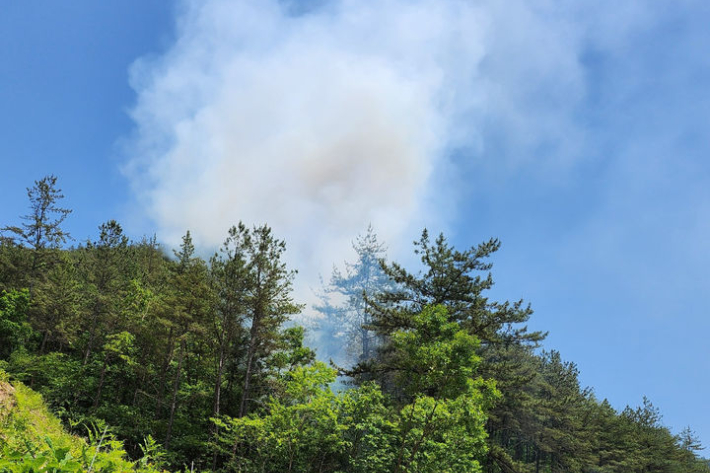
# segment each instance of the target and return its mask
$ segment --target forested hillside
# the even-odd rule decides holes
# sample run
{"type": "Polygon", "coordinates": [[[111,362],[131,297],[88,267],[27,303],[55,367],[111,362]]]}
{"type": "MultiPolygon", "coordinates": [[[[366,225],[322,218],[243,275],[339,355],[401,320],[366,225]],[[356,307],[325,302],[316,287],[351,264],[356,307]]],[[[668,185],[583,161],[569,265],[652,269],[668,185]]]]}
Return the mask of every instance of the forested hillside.
{"type": "Polygon", "coordinates": [[[154,238],[129,240],[118,221],[106,221],[91,241],[74,242],[64,229],[65,210],[56,178],[48,175],[28,189],[29,212],[18,225],[3,227],[0,255],[0,471],[30,471],[29,463],[41,458],[56,471],[124,471],[131,469],[255,472],[639,472],[710,472],[707,462],[699,457],[701,447],[690,427],[674,436],[650,401],[618,411],[579,383],[577,366],[543,345],[546,334],[525,329],[532,312],[527,302],[490,301],[492,258],[501,245],[496,239],[462,250],[454,249],[443,235],[432,238],[424,231],[414,248],[423,266],[418,272],[385,260],[384,248],[371,229],[354,243],[359,259],[333,275],[323,289],[317,349],[305,347],[306,331],[288,322],[305,307],[291,295],[295,271],[283,262],[287,244],[267,226],[248,227],[240,222],[230,229],[221,248],[209,260],[198,257],[188,230],[176,250],[167,252],[154,238]],[[42,409],[37,391],[71,436],[52,421],[22,420],[28,401],[42,409]],[[111,439],[110,448],[99,449],[100,439],[111,439]],[[338,374],[345,388],[333,390],[338,374]]]}

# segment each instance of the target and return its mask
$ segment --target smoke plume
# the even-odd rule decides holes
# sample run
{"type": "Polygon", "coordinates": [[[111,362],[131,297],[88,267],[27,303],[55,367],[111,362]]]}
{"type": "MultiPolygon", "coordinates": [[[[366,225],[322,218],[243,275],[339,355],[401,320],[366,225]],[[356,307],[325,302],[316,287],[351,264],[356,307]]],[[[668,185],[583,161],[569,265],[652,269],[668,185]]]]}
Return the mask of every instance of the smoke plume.
{"type": "Polygon", "coordinates": [[[160,238],[175,245],[188,228],[199,245],[215,249],[225,237],[227,228],[241,220],[249,224],[268,223],[288,244],[292,265],[301,271],[304,284],[313,286],[319,273],[327,275],[332,264],[348,257],[351,240],[371,223],[382,240],[410,252],[410,242],[423,225],[444,228],[454,213],[457,188],[468,185],[455,166],[457,156],[483,163],[488,159],[511,168],[535,155],[539,169],[575,158],[582,135],[569,118],[585,93],[578,56],[582,33],[569,22],[578,12],[556,11],[547,1],[514,2],[439,0],[331,1],[308,8],[274,0],[198,0],[184,2],[178,14],[175,43],[161,56],[138,59],[132,68],[131,81],[138,98],[131,115],[137,127],[126,169],[139,204],[158,225],[160,238]]]}

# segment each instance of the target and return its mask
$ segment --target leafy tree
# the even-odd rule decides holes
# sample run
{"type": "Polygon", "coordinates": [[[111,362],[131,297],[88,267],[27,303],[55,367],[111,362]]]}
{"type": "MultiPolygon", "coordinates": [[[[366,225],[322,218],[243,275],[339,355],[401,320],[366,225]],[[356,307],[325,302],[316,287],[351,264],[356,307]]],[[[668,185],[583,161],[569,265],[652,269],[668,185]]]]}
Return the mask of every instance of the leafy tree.
{"type": "MultiPolygon", "coordinates": [[[[216,365],[212,416],[216,418],[221,414],[223,387],[226,373],[227,394],[233,397],[234,389],[240,379],[241,389],[237,402],[238,410],[229,413],[241,417],[247,414],[252,401],[263,396],[265,368],[270,355],[282,345],[281,326],[291,314],[299,313],[301,307],[293,302],[290,294],[292,282],[295,272],[287,270],[282,260],[286,244],[273,236],[270,228],[266,225],[249,229],[242,222],[231,228],[219,255],[215,255],[211,261],[211,273],[216,295],[216,307],[213,330],[215,346],[216,365]]],[[[217,434],[220,426],[216,425],[212,434],[217,434]]],[[[213,457],[213,469],[216,465],[217,456],[213,457]]]]}
{"type": "MultiPolygon", "coordinates": [[[[378,365],[387,365],[393,354],[391,335],[398,330],[409,329],[415,321],[412,317],[428,306],[444,305],[450,320],[481,341],[477,352],[482,359],[479,371],[484,377],[500,381],[503,392],[502,406],[515,406],[506,397],[520,391],[534,378],[529,371],[535,369],[522,365],[546,334],[540,332],[528,332],[525,324],[533,311],[521,301],[514,303],[490,301],[485,293],[494,285],[490,272],[492,265],[486,261],[500,248],[499,240],[493,239],[464,251],[455,250],[441,233],[433,242],[425,229],[419,240],[414,243],[416,255],[420,257],[422,270],[414,274],[398,263],[382,264],[383,271],[394,283],[394,287],[368,299],[372,321],[371,326],[386,342],[378,352],[378,360],[374,363],[362,363],[349,372],[359,380],[378,378],[386,392],[397,395],[397,384],[393,382],[391,373],[375,371],[378,365]]],[[[513,468],[513,461],[505,450],[491,447],[489,459],[498,468],[513,468]]],[[[517,413],[493,412],[493,418],[516,419],[517,413]]],[[[500,432],[506,441],[511,437],[505,432],[500,432]]]]}
{"type": "Polygon", "coordinates": [[[234,446],[229,464],[231,471],[255,472],[269,471],[296,472],[337,471],[338,459],[345,450],[347,445],[340,435],[345,428],[341,423],[338,414],[338,398],[327,386],[335,380],[336,371],[317,361],[312,367],[297,367],[289,373],[283,396],[279,398],[272,397],[266,405],[264,415],[242,417],[228,420],[228,436],[228,445],[234,446]]]}
{"type": "Polygon", "coordinates": [[[0,293],[0,359],[7,359],[14,350],[24,346],[29,340],[33,332],[32,328],[27,319],[27,314],[29,307],[29,291],[25,290],[14,291],[0,293]]]}
{"type": "MultiPolygon", "coordinates": [[[[225,371],[231,354],[236,359],[241,357],[242,353],[235,353],[235,348],[240,348],[246,337],[243,324],[246,307],[247,276],[248,272],[243,248],[236,239],[238,231],[234,226],[220,250],[220,254],[215,254],[210,261],[210,274],[211,282],[215,296],[215,301],[210,330],[210,336],[215,363],[214,372],[213,406],[211,413],[213,418],[218,418],[221,414],[223,384],[225,371]]],[[[211,434],[218,435],[219,425],[215,425],[211,434]]],[[[213,469],[216,465],[217,457],[215,453],[213,464],[213,469]]]]}
{"type": "MultiPolygon", "coordinates": [[[[707,461],[699,458],[700,444],[689,428],[675,436],[661,422],[660,412],[649,402],[618,412],[579,385],[577,368],[556,352],[537,350],[544,334],[524,329],[531,310],[520,302],[492,302],[486,295],[492,284],[489,259],[499,247],[496,239],[459,252],[441,236],[432,242],[425,231],[415,247],[423,268],[419,273],[382,261],[382,248],[371,231],[354,242],[359,260],[334,273],[332,290],[326,298],[336,332],[351,334],[351,347],[361,363],[352,370],[355,388],[333,391],[334,370],[314,361],[314,351],[303,345],[304,329],[283,323],[300,307],[290,297],[294,273],[283,264],[284,243],[274,238],[268,227],[233,227],[221,252],[208,263],[196,255],[189,231],[172,259],[153,237],[131,242],[116,221],[103,224],[97,239],[77,248],[62,249],[62,241],[42,236],[38,245],[7,228],[0,240],[0,365],[15,380],[28,380],[74,434],[85,435],[89,425],[89,442],[56,434],[55,421],[34,422],[33,417],[43,417],[39,397],[16,385],[16,397],[3,390],[6,376],[0,372],[0,470],[138,471],[163,462],[177,470],[270,471],[362,473],[366,472],[615,473],[709,473],[707,461]],[[7,415],[8,409],[34,398],[21,415],[7,415]],[[164,440],[165,455],[154,439],[164,440]]],[[[47,222],[61,221],[66,214],[47,212],[47,222]]],[[[12,227],[31,235],[32,215],[23,227],[12,227]]]]}
{"type": "Polygon", "coordinates": [[[399,355],[396,370],[404,374],[397,379],[412,400],[408,403],[389,404],[377,386],[371,382],[337,395],[329,387],[335,380],[336,372],[319,361],[307,366],[297,366],[283,375],[283,388],[270,398],[263,408],[241,418],[227,418],[217,421],[224,430],[221,443],[222,454],[231,458],[227,464],[231,471],[254,472],[273,471],[296,472],[360,472],[379,471],[408,472],[478,472],[485,453],[485,411],[496,397],[494,385],[474,376],[479,359],[475,353],[477,341],[453,323],[448,323],[445,308],[428,308],[415,316],[415,327],[409,331],[397,332],[394,337],[399,355]]]}
{"type": "Polygon", "coordinates": [[[315,361],[315,352],[308,347],[304,346],[305,333],[305,329],[300,326],[286,328],[281,335],[281,343],[278,350],[272,354],[267,362],[268,366],[275,370],[277,377],[283,373],[294,369],[298,366],[303,366],[311,364],[315,361]]]}
{"type": "Polygon", "coordinates": [[[392,336],[393,354],[385,364],[374,369],[395,372],[395,381],[407,405],[401,408],[400,421],[400,442],[394,471],[421,472],[427,471],[466,472],[481,471],[480,461],[485,457],[487,436],[484,428],[486,413],[498,396],[494,382],[482,380],[476,373],[481,358],[476,354],[479,340],[464,331],[457,322],[451,322],[446,307],[440,305],[426,308],[410,318],[411,329],[396,331],[392,336]]]}
{"type": "Polygon", "coordinates": [[[11,238],[0,236],[0,290],[6,290],[19,289],[30,285],[27,269],[29,267],[30,255],[31,250],[21,247],[11,238]]]}

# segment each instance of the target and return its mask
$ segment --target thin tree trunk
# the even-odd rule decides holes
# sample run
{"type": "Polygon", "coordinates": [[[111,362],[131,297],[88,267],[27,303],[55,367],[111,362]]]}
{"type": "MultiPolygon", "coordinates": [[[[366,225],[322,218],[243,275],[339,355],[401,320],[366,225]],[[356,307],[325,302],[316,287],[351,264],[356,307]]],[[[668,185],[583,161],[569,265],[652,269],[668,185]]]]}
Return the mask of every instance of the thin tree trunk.
{"type": "MultiPolygon", "coordinates": [[[[406,440],[406,436],[408,432],[403,429],[401,437],[401,443],[398,455],[397,465],[394,471],[395,473],[399,472],[402,464],[406,440]]],[[[406,425],[411,425],[412,420],[414,416],[415,407],[417,400],[415,397],[411,405],[410,415],[406,425]]]]}
{"type": "Polygon", "coordinates": [[[87,365],[93,346],[95,335],[96,327],[99,315],[100,310],[98,302],[94,307],[91,325],[89,333],[89,337],[83,362],[83,366],[87,365]]]}
{"type": "Polygon", "coordinates": [[[409,464],[413,462],[418,451],[425,439],[431,424],[430,423],[433,419],[433,417],[438,406],[438,400],[437,400],[430,414],[428,414],[425,420],[425,424],[422,430],[422,434],[420,438],[414,446],[410,455],[409,464]]]}
{"type": "Polygon", "coordinates": [[[101,371],[100,378],[93,406],[93,409],[97,409],[99,404],[102,389],[105,379],[105,375],[107,367],[107,356],[104,356],[104,359],[101,371]]]}
{"type": "MultiPolygon", "coordinates": [[[[220,401],[222,377],[224,367],[225,349],[225,339],[226,331],[223,330],[221,339],[218,366],[215,386],[213,412],[212,418],[218,418],[220,411],[220,401]]],[[[211,427],[213,436],[216,438],[219,432],[219,428],[215,423],[211,427]]],[[[217,451],[215,450],[213,457],[212,471],[216,471],[217,455],[217,451]]]]}
{"type": "Polygon", "coordinates": [[[254,356],[254,351],[250,346],[250,353],[248,354],[245,378],[242,395],[238,417],[242,417],[246,415],[246,411],[248,399],[250,392],[250,380],[252,373],[252,367],[254,356]]]}
{"type": "Polygon", "coordinates": [[[538,473],[539,473],[540,469],[540,452],[539,448],[536,448],[535,457],[535,472],[538,473]]]}
{"type": "Polygon", "coordinates": [[[35,281],[36,277],[36,273],[38,265],[39,246],[40,242],[41,234],[39,234],[35,243],[35,248],[32,254],[32,262],[30,270],[29,293],[29,303],[33,300],[34,295],[35,281]]]}
{"type": "MultiPolygon", "coordinates": [[[[252,323],[251,338],[247,356],[247,363],[246,367],[245,378],[238,416],[240,418],[246,416],[246,410],[250,388],[250,380],[252,372],[252,367],[256,349],[256,345],[255,336],[256,332],[254,323],[252,323]]],[[[234,456],[238,447],[238,437],[232,447],[232,456],[234,456]]]]}
{"type": "Polygon", "coordinates": [[[215,384],[214,393],[213,417],[218,417],[220,412],[220,404],[221,388],[225,357],[225,342],[223,341],[220,345],[220,349],[218,363],[218,367],[215,384]]]}
{"type": "Polygon", "coordinates": [[[159,382],[158,395],[156,405],[155,418],[159,419],[161,414],[163,403],[163,398],[165,393],[166,375],[172,356],[173,348],[173,328],[171,327],[169,332],[168,347],[163,363],[160,375],[159,382]]]}
{"type": "Polygon", "coordinates": [[[369,334],[367,329],[361,328],[362,344],[362,351],[361,360],[365,361],[370,359],[369,334]]]}
{"type": "Polygon", "coordinates": [[[253,365],[258,342],[258,332],[261,319],[261,314],[255,313],[250,332],[250,341],[247,356],[246,370],[239,412],[238,417],[243,417],[247,412],[247,405],[250,393],[250,383],[253,369],[253,365]]]}
{"type": "Polygon", "coordinates": [[[167,450],[169,446],[174,419],[174,415],[176,410],[177,398],[180,382],[181,373],[185,350],[185,340],[183,339],[180,346],[180,352],[177,370],[174,381],[170,413],[165,443],[165,449],[167,450]]]}
{"type": "Polygon", "coordinates": [[[45,351],[45,349],[49,336],[49,331],[48,329],[44,331],[44,335],[41,343],[40,350],[40,355],[44,355],[45,351]]]}

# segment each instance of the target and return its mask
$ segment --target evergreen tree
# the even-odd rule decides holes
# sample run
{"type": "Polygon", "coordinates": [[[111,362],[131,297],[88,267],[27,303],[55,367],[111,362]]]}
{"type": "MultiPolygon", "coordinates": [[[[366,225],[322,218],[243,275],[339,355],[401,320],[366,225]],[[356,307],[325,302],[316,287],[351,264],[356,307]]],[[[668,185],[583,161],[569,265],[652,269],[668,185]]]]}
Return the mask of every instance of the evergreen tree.
{"type": "Polygon", "coordinates": [[[393,289],[392,282],[382,269],[381,263],[385,257],[385,245],[378,240],[372,226],[368,226],[367,232],[357,237],[352,246],[358,256],[355,263],[346,262],[344,271],[334,268],[330,281],[324,292],[321,305],[315,307],[324,317],[320,328],[324,346],[329,347],[337,342],[337,347],[328,354],[337,361],[352,359],[358,362],[372,358],[378,345],[378,338],[371,328],[371,317],[367,302],[373,299],[377,294],[393,289]]]}
{"type": "MultiPolygon", "coordinates": [[[[483,357],[480,372],[484,377],[503,381],[507,388],[522,389],[512,383],[528,382],[532,379],[524,374],[525,368],[517,364],[524,359],[509,357],[511,347],[517,347],[518,355],[536,346],[546,335],[541,332],[528,332],[525,324],[533,311],[521,301],[511,303],[490,301],[484,293],[494,285],[490,271],[492,265],[485,261],[499,249],[500,243],[495,238],[464,251],[455,250],[441,233],[433,243],[425,229],[419,240],[414,242],[415,254],[419,256],[423,270],[415,274],[396,263],[382,265],[383,272],[394,282],[393,288],[367,299],[372,317],[371,327],[386,341],[395,331],[412,328],[411,314],[420,312],[427,306],[444,305],[447,309],[448,317],[480,341],[479,355],[483,357]]],[[[378,351],[378,359],[371,363],[361,363],[349,372],[358,381],[374,378],[379,380],[385,391],[396,396],[401,396],[391,370],[385,368],[392,365],[393,347],[390,340],[378,351]]],[[[511,460],[505,449],[499,450],[491,446],[489,460],[501,468],[511,460]]],[[[497,412],[495,416],[499,418],[512,418],[514,414],[497,412]]],[[[512,391],[503,391],[503,403],[509,405],[504,398],[512,391]]]]}
{"type": "MultiPolygon", "coordinates": [[[[240,223],[239,227],[232,227],[219,253],[214,255],[210,261],[210,279],[215,296],[215,300],[210,327],[210,336],[215,364],[213,372],[214,381],[212,417],[217,418],[221,415],[222,393],[226,368],[231,358],[238,361],[243,357],[244,351],[242,347],[246,339],[246,332],[243,326],[245,316],[248,285],[248,273],[246,257],[243,245],[239,238],[240,231],[247,231],[246,227],[240,223]]],[[[212,433],[217,434],[218,428],[214,428],[212,433]]]]}
{"type": "MultiPolygon", "coordinates": [[[[580,386],[577,367],[556,353],[536,350],[543,333],[524,330],[531,310],[521,303],[493,302],[485,294],[492,284],[488,259],[499,248],[496,239],[462,252],[453,249],[442,236],[431,242],[426,231],[415,245],[424,269],[419,274],[382,261],[382,248],[371,229],[354,243],[359,260],[333,275],[338,293],[329,293],[332,312],[341,311],[337,324],[350,330],[356,353],[369,353],[351,373],[357,376],[356,386],[339,393],[329,389],[337,372],[314,360],[314,352],[303,345],[304,331],[299,327],[282,328],[289,316],[301,308],[291,300],[293,273],[283,263],[284,242],[274,238],[269,227],[233,227],[221,252],[208,263],[196,255],[189,231],[171,260],[153,237],[131,242],[115,220],[101,225],[98,239],[77,248],[62,249],[61,224],[67,213],[58,212],[56,181],[49,178],[31,193],[31,203],[55,200],[41,212],[28,216],[24,227],[6,227],[0,242],[0,366],[13,380],[28,381],[75,434],[86,434],[86,426],[95,425],[125,442],[126,452],[136,459],[146,452],[153,458],[162,455],[153,438],[164,440],[165,460],[174,470],[269,471],[363,473],[367,472],[608,473],[710,473],[707,461],[699,457],[701,446],[690,428],[675,436],[661,421],[660,412],[649,402],[619,412],[580,386]],[[493,407],[494,383],[501,395],[493,407]],[[379,338],[374,348],[370,336],[373,330],[379,338]]],[[[39,398],[22,387],[8,396],[5,374],[0,372],[0,421],[14,419],[0,434],[0,463],[11,470],[79,467],[61,446],[51,444],[25,417],[6,413],[32,397],[31,415],[41,412],[39,398]]],[[[102,446],[92,471],[139,468],[105,452],[114,447],[102,446]]],[[[76,446],[75,454],[99,453],[76,446]]]]}
{"type": "Polygon", "coordinates": [[[59,201],[65,197],[57,187],[57,176],[49,175],[35,182],[33,187],[27,189],[31,213],[20,218],[28,222],[18,226],[7,226],[2,228],[2,232],[10,234],[12,239],[35,250],[42,250],[46,248],[58,248],[70,238],[69,234],[61,228],[61,224],[72,211],[59,206],[59,201]]]}
{"type": "Polygon", "coordinates": [[[538,343],[546,335],[541,332],[528,333],[525,324],[533,311],[521,301],[511,303],[490,301],[483,293],[494,285],[490,270],[493,265],[484,261],[500,248],[500,241],[493,239],[464,251],[455,250],[441,233],[432,243],[425,228],[419,241],[415,242],[415,254],[420,256],[424,271],[415,275],[396,263],[382,265],[383,272],[397,284],[393,290],[383,292],[370,299],[373,320],[372,325],[378,332],[386,334],[394,330],[409,327],[409,313],[420,311],[426,306],[442,304],[446,306],[453,321],[457,321],[472,334],[478,337],[484,347],[506,340],[523,343],[538,343]],[[480,272],[488,272],[484,277],[474,274],[480,272]]]}
{"type": "Polygon", "coordinates": [[[292,282],[296,271],[288,271],[282,260],[286,242],[274,238],[268,226],[255,227],[251,233],[242,225],[230,230],[230,235],[238,245],[242,245],[247,259],[248,290],[246,300],[246,319],[250,322],[245,363],[245,371],[239,413],[239,417],[244,416],[248,411],[253,394],[253,378],[257,375],[264,360],[277,348],[280,341],[280,330],[283,323],[287,321],[289,316],[300,312],[302,307],[294,302],[291,296],[292,282]]]}
{"type": "Polygon", "coordinates": [[[178,260],[177,267],[170,280],[170,286],[175,289],[170,293],[173,298],[170,305],[176,330],[179,354],[173,380],[169,414],[164,445],[167,449],[170,445],[174,424],[178,407],[178,397],[183,379],[183,370],[188,361],[190,347],[201,343],[206,335],[206,327],[210,309],[213,305],[214,296],[208,282],[208,274],[207,267],[202,260],[194,256],[195,250],[189,230],[184,237],[179,252],[174,253],[178,260]]]}
{"type": "Polygon", "coordinates": [[[40,276],[41,272],[47,262],[47,250],[57,249],[71,237],[61,226],[71,210],[59,206],[59,201],[65,197],[57,186],[57,176],[49,175],[35,182],[33,187],[27,189],[27,194],[30,204],[30,213],[20,218],[26,222],[18,226],[7,226],[0,229],[0,233],[4,233],[9,239],[32,250],[28,272],[29,276],[30,299],[33,295],[35,282],[40,276]]]}
{"type": "Polygon", "coordinates": [[[81,281],[75,259],[71,253],[66,252],[58,254],[56,263],[47,273],[46,277],[36,288],[33,303],[33,319],[36,329],[42,333],[42,339],[38,353],[43,354],[53,346],[61,351],[62,348],[70,346],[78,340],[82,317],[85,313],[87,301],[81,286],[81,281]]]}
{"type": "Polygon", "coordinates": [[[88,363],[93,352],[101,344],[97,342],[97,337],[109,330],[106,324],[116,327],[120,319],[116,316],[120,311],[120,307],[124,300],[122,296],[127,288],[127,281],[131,279],[127,270],[133,263],[128,257],[129,239],[123,234],[123,230],[120,224],[113,219],[99,226],[100,233],[99,238],[96,242],[89,242],[83,252],[82,266],[84,270],[84,290],[88,292],[89,308],[88,327],[85,327],[85,345],[84,364],[88,363]]]}

